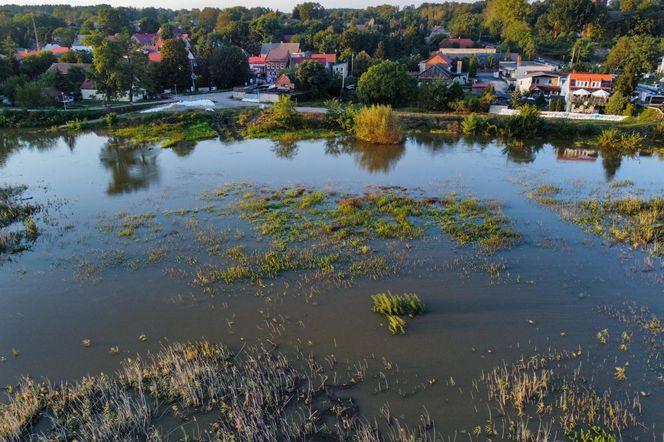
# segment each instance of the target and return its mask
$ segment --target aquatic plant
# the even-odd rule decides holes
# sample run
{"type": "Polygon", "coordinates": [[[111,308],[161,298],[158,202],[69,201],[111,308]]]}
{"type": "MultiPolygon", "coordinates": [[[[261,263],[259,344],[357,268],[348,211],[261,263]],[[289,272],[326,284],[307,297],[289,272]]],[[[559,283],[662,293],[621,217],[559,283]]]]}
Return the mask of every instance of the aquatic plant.
{"type": "Polygon", "coordinates": [[[378,144],[398,144],[403,140],[404,136],[399,122],[391,107],[382,105],[372,105],[374,106],[360,108],[354,115],[354,133],[356,138],[362,141],[378,144]]]}
{"type": "Polygon", "coordinates": [[[391,315],[387,314],[386,318],[388,322],[388,330],[394,335],[401,334],[405,334],[406,330],[406,324],[405,320],[395,315],[391,315]]]}
{"type": "Polygon", "coordinates": [[[401,295],[392,295],[390,292],[377,294],[372,296],[372,311],[379,314],[384,315],[387,321],[388,329],[393,335],[401,334],[405,334],[406,330],[406,321],[400,316],[407,316],[412,318],[425,312],[426,308],[424,304],[416,294],[412,293],[405,293],[401,295]]]}
{"type": "Polygon", "coordinates": [[[405,293],[401,295],[394,295],[388,292],[389,293],[381,293],[372,296],[372,310],[373,312],[385,315],[394,315],[399,316],[406,315],[412,318],[427,311],[425,305],[417,295],[413,293],[405,293]]]}

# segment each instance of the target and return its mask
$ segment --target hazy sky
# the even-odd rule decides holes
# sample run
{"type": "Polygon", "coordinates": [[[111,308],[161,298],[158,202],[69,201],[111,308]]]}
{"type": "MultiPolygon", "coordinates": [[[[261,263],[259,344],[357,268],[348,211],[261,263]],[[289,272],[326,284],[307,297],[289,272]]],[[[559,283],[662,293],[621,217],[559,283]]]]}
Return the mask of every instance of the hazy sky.
{"type": "MultiPolygon", "coordinates": [[[[261,6],[290,12],[295,5],[306,0],[231,0],[227,1],[203,0],[191,0],[187,1],[175,0],[108,0],[104,1],[76,0],[65,1],[55,0],[22,0],[6,1],[0,0],[0,5],[9,4],[24,4],[29,5],[52,4],[68,4],[75,6],[98,4],[110,4],[114,6],[141,7],[151,6],[168,8],[173,9],[184,9],[200,8],[208,6],[222,8],[240,5],[246,7],[261,6]]],[[[331,0],[333,1],[317,0],[326,8],[344,7],[355,8],[361,8],[383,4],[390,4],[402,6],[414,4],[419,5],[423,1],[393,0],[331,0]]]]}

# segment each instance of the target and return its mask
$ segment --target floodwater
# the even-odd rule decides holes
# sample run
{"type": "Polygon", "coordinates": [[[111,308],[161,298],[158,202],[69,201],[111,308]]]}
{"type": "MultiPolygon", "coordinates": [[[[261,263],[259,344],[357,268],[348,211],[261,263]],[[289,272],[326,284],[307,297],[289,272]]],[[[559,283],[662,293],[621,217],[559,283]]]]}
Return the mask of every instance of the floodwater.
{"type": "MultiPolygon", "coordinates": [[[[118,370],[122,358],[157,350],[167,342],[206,339],[239,348],[246,343],[268,339],[286,350],[300,348],[321,357],[332,354],[340,361],[366,361],[372,372],[386,375],[382,383],[370,374],[356,392],[362,413],[372,419],[385,404],[407,423],[414,422],[424,406],[435,422],[438,433],[451,436],[484,424],[493,408],[472,386],[481,375],[494,367],[539,353],[584,350],[579,363],[587,367],[595,388],[621,398],[642,394],[641,426],[629,430],[632,436],[661,438],[664,430],[664,382],[656,380],[659,373],[645,368],[645,349],[635,344],[630,352],[620,352],[615,341],[623,328],[616,320],[597,311],[598,305],[646,307],[661,318],[664,314],[662,264],[649,265],[647,256],[605,243],[527,197],[537,184],[550,183],[576,195],[611,192],[610,183],[629,179],[635,184],[619,191],[662,196],[664,188],[664,162],[658,157],[576,159],[564,143],[542,143],[511,149],[499,142],[416,136],[397,147],[359,145],[340,140],[305,141],[287,145],[261,139],[226,143],[214,140],[181,149],[128,148],[92,132],[69,137],[58,133],[29,135],[0,131],[0,183],[28,185],[27,195],[45,208],[37,219],[41,234],[31,249],[0,264],[0,358],[0,385],[13,384],[25,375],[59,381],[118,370]],[[439,197],[451,193],[498,201],[524,240],[515,247],[486,259],[505,265],[500,274],[488,274],[474,265],[472,247],[462,247],[444,238],[433,242],[413,240],[403,252],[409,263],[395,276],[355,281],[346,287],[319,285],[298,274],[286,274],[262,285],[238,284],[211,294],[192,284],[191,278],[178,277],[178,270],[190,271],[208,258],[206,252],[178,238],[190,216],[165,215],[169,211],[202,208],[201,194],[229,183],[249,182],[275,189],[296,186],[359,194],[376,185],[400,186],[439,197]],[[405,336],[391,336],[371,308],[370,295],[386,291],[417,293],[428,307],[428,313],[409,322],[405,336]],[[155,244],[169,244],[164,258],[146,263],[146,245],[102,228],[121,214],[156,214],[155,244]],[[629,361],[632,376],[620,383],[613,379],[613,368],[629,361]],[[609,346],[599,344],[596,334],[607,327],[613,335],[609,346]],[[121,355],[110,354],[111,346],[119,346],[121,355]],[[93,341],[89,349],[80,343],[84,338],[93,341]]],[[[197,222],[236,229],[240,224],[199,211],[197,222]]]]}

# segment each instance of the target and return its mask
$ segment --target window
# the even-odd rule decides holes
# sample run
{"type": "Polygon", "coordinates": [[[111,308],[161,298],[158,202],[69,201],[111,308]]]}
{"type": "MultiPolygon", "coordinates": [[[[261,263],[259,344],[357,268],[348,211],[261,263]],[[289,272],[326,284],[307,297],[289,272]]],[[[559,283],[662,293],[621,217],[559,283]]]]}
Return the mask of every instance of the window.
{"type": "Polygon", "coordinates": [[[593,81],[591,86],[594,88],[600,88],[601,86],[601,81],[593,81]]]}

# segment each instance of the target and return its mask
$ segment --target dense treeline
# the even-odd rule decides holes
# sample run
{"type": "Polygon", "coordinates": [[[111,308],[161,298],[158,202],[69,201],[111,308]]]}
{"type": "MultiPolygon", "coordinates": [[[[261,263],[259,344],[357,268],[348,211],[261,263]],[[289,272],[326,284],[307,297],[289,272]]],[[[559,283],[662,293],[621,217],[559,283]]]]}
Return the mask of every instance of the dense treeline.
{"type": "MultiPolygon", "coordinates": [[[[208,8],[176,11],[158,8],[116,8],[105,5],[78,7],[66,6],[0,6],[0,86],[11,101],[26,106],[39,104],[41,86],[53,86],[67,93],[74,93],[81,74],[77,72],[69,82],[55,74],[44,74],[56,57],[46,51],[26,58],[19,64],[13,56],[17,48],[34,48],[54,41],[68,47],[81,34],[94,48],[92,56],[74,52],[62,55],[60,61],[94,64],[88,74],[109,101],[131,89],[153,95],[165,89],[183,90],[190,87],[194,76],[199,86],[229,87],[245,83],[249,74],[245,56],[258,53],[262,43],[284,41],[299,42],[302,51],[337,54],[339,61],[351,61],[350,82],[358,81],[359,98],[368,102],[403,104],[417,97],[405,72],[417,70],[419,62],[437,48],[451,43],[446,40],[449,36],[470,38],[478,45],[494,44],[501,53],[521,53],[526,59],[544,55],[572,63],[571,69],[623,73],[629,86],[643,73],[653,71],[659,54],[663,51],[664,11],[660,0],[613,0],[607,5],[589,0],[488,0],[471,3],[450,2],[402,7],[383,5],[361,9],[327,9],[315,2],[300,3],[287,13],[260,7],[208,8]],[[160,67],[154,67],[130,36],[137,33],[159,33],[163,41],[160,67]],[[392,97],[366,98],[376,96],[368,82],[359,80],[365,72],[376,78],[400,78],[392,97]],[[183,33],[188,35],[187,48],[177,36],[183,33]],[[383,64],[382,72],[369,67],[383,64]],[[403,67],[384,65],[389,60],[403,67]]],[[[306,63],[295,73],[299,84],[316,96],[324,96],[340,87],[334,76],[306,63]]],[[[634,89],[627,87],[621,90],[623,101],[634,89]]],[[[458,95],[454,90],[451,96],[458,101],[458,95]]],[[[452,107],[438,102],[437,107],[452,107]]]]}

